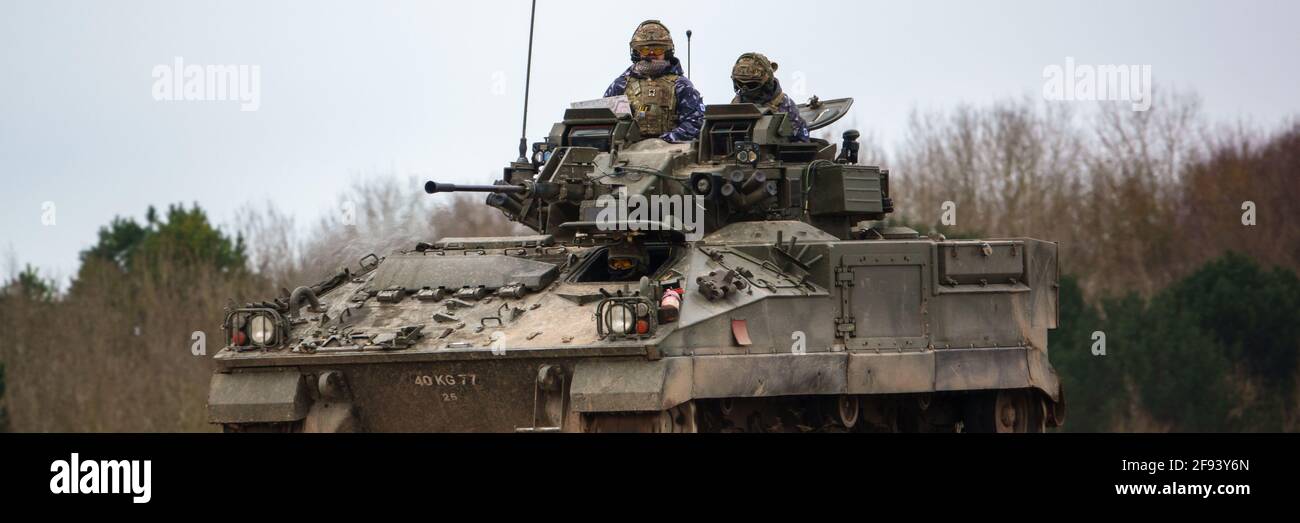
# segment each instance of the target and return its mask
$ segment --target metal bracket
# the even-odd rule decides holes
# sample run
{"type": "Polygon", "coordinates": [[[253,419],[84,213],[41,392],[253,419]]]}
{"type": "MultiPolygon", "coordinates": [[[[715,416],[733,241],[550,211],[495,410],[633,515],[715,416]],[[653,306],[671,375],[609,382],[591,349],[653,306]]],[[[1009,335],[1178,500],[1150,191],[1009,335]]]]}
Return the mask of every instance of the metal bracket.
{"type": "Polygon", "coordinates": [[[568,410],[568,396],[566,392],[567,377],[562,367],[550,364],[540,366],[534,386],[534,395],[533,410],[531,426],[527,427],[518,427],[514,430],[518,433],[547,433],[562,432],[565,417],[568,410]],[[560,399],[560,409],[559,424],[554,426],[548,425],[543,426],[540,422],[546,417],[545,411],[547,404],[548,396],[558,395],[560,399]]]}
{"type": "Polygon", "coordinates": [[[851,306],[851,298],[855,275],[851,267],[840,265],[835,267],[835,278],[834,285],[840,289],[840,315],[834,319],[836,326],[835,337],[847,339],[856,336],[856,325],[851,306]]]}

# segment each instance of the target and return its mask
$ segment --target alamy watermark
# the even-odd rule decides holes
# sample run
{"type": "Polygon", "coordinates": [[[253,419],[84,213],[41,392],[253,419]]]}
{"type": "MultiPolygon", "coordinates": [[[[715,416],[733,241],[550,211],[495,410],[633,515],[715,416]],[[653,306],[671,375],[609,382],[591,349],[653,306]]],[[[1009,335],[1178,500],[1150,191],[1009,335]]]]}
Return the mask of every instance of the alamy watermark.
{"type": "Polygon", "coordinates": [[[505,356],[507,352],[508,347],[505,333],[500,331],[494,331],[489,335],[490,343],[490,351],[495,356],[505,356]]]}
{"type": "Polygon", "coordinates": [[[207,354],[206,339],[206,333],[202,331],[194,331],[191,335],[191,354],[195,356],[204,356],[207,354]]]}
{"type": "Polygon", "coordinates": [[[1106,349],[1106,334],[1102,331],[1094,331],[1091,336],[1092,344],[1090,349],[1093,356],[1104,356],[1107,354],[1106,349]]]}
{"type": "Polygon", "coordinates": [[[357,223],[356,219],[357,213],[356,204],[351,200],[345,200],[340,205],[339,210],[339,223],[345,227],[356,227],[357,223]]]}
{"type": "Polygon", "coordinates": [[[156,64],[152,70],[153,83],[151,93],[155,101],[237,101],[241,111],[257,111],[260,107],[260,65],[208,65],[186,64],[180,56],[174,58],[173,64],[156,64]]]}
{"type": "Polygon", "coordinates": [[[806,100],[809,92],[806,72],[801,71],[794,71],[789,78],[789,83],[782,83],[781,87],[784,92],[797,100],[806,100]]]}
{"type": "Polygon", "coordinates": [[[51,463],[49,471],[53,473],[49,485],[50,494],[124,494],[132,496],[132,503],[148,503],[151,499],[151,460],[82,460],[79,454],[74,452],[68,460],[56,460],[51,463]]]}
{"type": "Polygon", "coordinates": [[[1151,109],[1152,99],[1151,65],[1100,65],[1076,64],[1073,57],[1066,57],[1064,65],[1052,64],[1043,69],[1044,86],[1043,95],[1047,101],[1131,101],[1132,111],[1143,112],[1151,109]]]}
{"type": "Polygon", "coordinates": [[[504,96],[507,92],[507,77],[505,72],[499,70],[491,73],[491,86],[490,91],[495,96],[504,96]]]}
{"type": "Polygon", "coordinates": [[[57,209],[56,204],[52,201],[46,201],[41,203],[41,216],[40,221],[43,226],[55,226],[57,223],[57,209]]]}
{"type": "Polygon", "coordinates": [[[687,241],[697,241],[703,238],[704,229],[703,225],[704,197],[697,195],[638,195],[626,196],[621,193],[617,195],[602,195],[597,198],[596,207],[600,209],[596,219],[598,231],[649,231],[670,230],[683,232],[687,241]]]}
{"type": "Polygon", "coordinates": [[[953,227],[957,225],[957,206],[955,202],[951,201],[944,201],[941,205],[941,211],[940,222],[942,226],[953,227]]]}

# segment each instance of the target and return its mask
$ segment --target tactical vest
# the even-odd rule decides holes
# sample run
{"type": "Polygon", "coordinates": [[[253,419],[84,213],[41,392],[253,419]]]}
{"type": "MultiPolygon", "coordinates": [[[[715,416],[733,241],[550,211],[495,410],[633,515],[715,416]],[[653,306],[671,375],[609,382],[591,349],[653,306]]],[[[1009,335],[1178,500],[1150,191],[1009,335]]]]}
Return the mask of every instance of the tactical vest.
{"type": "Polygon", "coordinates": [[[634,116],[644,137],[656,137],[675,129],[677,120],[677,103],[675,91],[677,75],[666,75],[655,78],[641,78],[629,75],[626,88],[626,94],[634,116]]]}

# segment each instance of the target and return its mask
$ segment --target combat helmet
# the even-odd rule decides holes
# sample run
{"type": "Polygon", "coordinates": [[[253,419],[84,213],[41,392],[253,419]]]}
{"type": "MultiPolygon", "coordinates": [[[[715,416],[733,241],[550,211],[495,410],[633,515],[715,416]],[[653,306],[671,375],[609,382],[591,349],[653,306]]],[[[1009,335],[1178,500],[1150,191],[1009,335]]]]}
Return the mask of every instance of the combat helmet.
{"type": "Polygon", "coordinates": [[[732,72],[733,86],[739,89],[741,84],[767,84],[774,76],[774,72],[778,69],[778,64],[772,62],[763,54],[750,52],[742,55],[737,59],[732,72]]]}
{"type": "Polygon", "coordinates": [[[657,20],[646,20],[640,24],[634,32],[629,43],[630,49],[635,53],[638,48],[650,46],[662,46],[668,51],[674,51],[674,45],[668,28],[661,22],[657,20]]]}
{"type": "Polygon", "coordinates": [[[738,96],[751,99],[763,99],[770,98],[776,94],[775,90],[774,73],[778,69],[778,64],[771,62],[764,54],[751,52],[743,54],[737,59],[732,72],[733,88],[738,96]]]}

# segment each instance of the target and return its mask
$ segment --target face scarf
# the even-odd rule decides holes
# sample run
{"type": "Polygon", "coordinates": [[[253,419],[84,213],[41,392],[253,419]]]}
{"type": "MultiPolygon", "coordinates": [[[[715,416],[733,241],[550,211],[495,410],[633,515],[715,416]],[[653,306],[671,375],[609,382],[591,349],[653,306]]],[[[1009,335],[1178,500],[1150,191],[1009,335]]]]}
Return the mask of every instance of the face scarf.
{"type": "Polygon", "coordinates": [[[640,60],[635,63],[633,69],[633,73],[641,77],[656,77],[660,76],[671,67],[672,63],[668,60],[664,59],[656,60],[640,60]]]}
{"type": "Polygon", "coordinates": [[[738,88],[737,93],[740,99],[744,103],[752,103],[762,105],[768,104],[782,94],[779,81],[774,78],[771,81],[757,88],[751,89],[738,88]]]}

